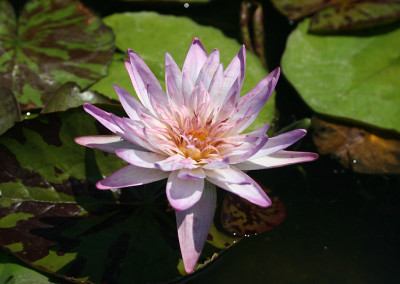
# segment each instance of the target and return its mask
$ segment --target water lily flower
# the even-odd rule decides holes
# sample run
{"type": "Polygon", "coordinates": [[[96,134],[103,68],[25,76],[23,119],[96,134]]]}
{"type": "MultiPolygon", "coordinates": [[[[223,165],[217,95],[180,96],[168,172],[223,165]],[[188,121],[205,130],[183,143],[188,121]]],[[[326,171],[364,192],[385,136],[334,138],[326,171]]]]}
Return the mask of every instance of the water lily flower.
{"type": "Polygon", "coordinates": [[[84,105],[83,109],[116,135],[85,136],[74,139],[78,144],[115,154],[129,164],[97,183],[98,189],[112,189],[137,186],[168,178],[165,192],[170,204],[175,209],[180,247],[185,270],[189,273],[193,272],[206,240],[213,219],[216,203],[216,187],[238,195],[257,205],[266,207],[271,205],[271,200],[256,182],[242,170],[257,170],[283,166],[301,162],[311,161],[317,158],[316,153],[287,151],[283,150],[307,134],[305,130],[299,129],[270,138],[266,134],[268,124],[254,131],[242,134],[245,129],[254,121],[273,92],[281,70],[276,69],[258,83],[249,93],[240,98],[240,91],[244,80],[246,56],[244,45],[225,70],[220,62],[219,50],[215,49],[209,56],[198,38],[194,38],[191,44],[181,71],[169,53],[165,53],[165,73],[166,93],[162,88],[154,75],[139,55],[132,50],[128,50],[129,61],[124,62],[140,102],[119,86],[113,86],[128,117],[121,118],[89,104],[84,105]]]}

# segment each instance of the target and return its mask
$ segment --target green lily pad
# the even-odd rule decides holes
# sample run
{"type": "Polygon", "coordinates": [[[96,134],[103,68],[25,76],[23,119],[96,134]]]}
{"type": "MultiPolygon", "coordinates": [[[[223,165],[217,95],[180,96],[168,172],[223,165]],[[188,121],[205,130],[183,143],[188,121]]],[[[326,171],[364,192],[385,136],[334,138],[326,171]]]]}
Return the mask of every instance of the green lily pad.
{"type": "Polygon", "coordinates": [[[319,0],[272,0],[273,3],[280,12],[292,20],[298,19],[309,15],[314,14],[311,20],[310,31],[321,32],[352,30],[357,30],[390,23],[400,19],[400,2],[397,0],[382,0],[378,1],[364,0],[337,0],[333,1],[319,0]]]}
{"type": "Polygon", "coordinates": [[[305,19],[288,38],[286,49],[282,59],[282,69],[285,75],[308,105],[318,113],[360,122],[382,128],[400,131],[400,98],[399,94],[400,86],[400,28],[383,30],[374,33],[365,31],[356,36],[324,36],[312,35],[307,32],[310,21],[305,19]]]}
{"type": "MultiPolygon", "coordinates": [[[[25,262],[34,267],[79,283],[144,283],[164,282],[181,276],[178,265],[181,261],[174,210],[169,207],[165,193],[165,181],[119,191],[102,191],[95,188],[95,183],[126,164],[114,155],[80,146],[73,141],[74,136],[107,134],[97,122],[79,107],[62,112],[42,114],[35,118],[20,122],[0,137],[0,245],[25,262]]],[[[218,245],[209,245],[201,257],[200,264],[210,260],[212,255],[221,251],[218,245]]],[[[210,233],[216,243],[236,241],[232,238],[226,238],[217,229],[210,233]]],[[[123,108],[104,104],[102,108],[119,115],[123,113],[123,108]]]]}
{"type": "MultiPolygon", "coordinates": [[[[112,28],[116,38],[116,46],[121,50],[125,52],[128,48],[135,50],[143,59],[156,76],[160,83],[164,84],[164,60],[165,52],[170,53],[178,65],[182,67],[185,58],[191,42],[194,37],[198,37],[202,42],[209,54],[215,48],[220,50],[221,60],[226,68],[230,62],[242,46],[235,40],[227,37],[219,30],[215,28],[200,25],[188,18],[168,15],[162,15],[152,12],[139,12],[137,13],[128,13],[114,14],[103,19],[106,24],[112,28]]],[[[94,84],[91,88],[111,98],[117,98],[114,90],[112,86],[114,84],[121,86],[134,95],[134,91],[127,72],[123,63],[123,56],[115,57],[109,71],[109,75],[94,84]]],[[[263,78],[268,74],[257,57],[252,52],[247,52],[246,75],[241,94],[244,95],[254,87],[263,78]]],[[[272,98],[265,106],[257,120],[250,126],[249,130],[255,129],[260,127],[271,121],[274,115],[274,99],[272,98]]]]}
{"type": "Polygon", "coordinates": [[[90,104],[99,103],[110,103],[111,100],[100,94],[94,91],[89,91],[89,90],[82,92],[80,88],[76,83],[72,82],[67,82],[58,89],[49,99],[42,109],[42,113],[61,111],[65,110],[82,105],[85,103],[92,103],[90,104]]]}
{"type": "Polygon", "coordinates": [[[71,0],[58,0],[28,1],[17,19],[11,6],[7,1],[1,0],[0,7],[0,86],[11,89],[15,94],[23,109],[41,107],[60,86],[68,81],[74,81],[84,88],[92,84],[106,74],[108,65],[114,50],[114,38],[112,32],[103,24],[101,20],[79,2],[71,0]]]}
{"type": "Polygon", "coordinates": [[[20,120],[21,116],[19,106],[17,101],[12,91],[8,89],[2,88],[0,88],[0,134],[4,133],[6,130],[13,126],[15,122],[20,120]]]}

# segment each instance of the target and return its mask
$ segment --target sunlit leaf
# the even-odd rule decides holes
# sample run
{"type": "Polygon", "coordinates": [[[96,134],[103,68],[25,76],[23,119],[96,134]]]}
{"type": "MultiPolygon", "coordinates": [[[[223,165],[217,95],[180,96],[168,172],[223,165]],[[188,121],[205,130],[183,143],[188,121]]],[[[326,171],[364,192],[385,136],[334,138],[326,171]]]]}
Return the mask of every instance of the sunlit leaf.
{"type": "Polygon", "coordinates": [[[98,93],[94,91],[86,91],[82,92],[78,85],[72,82],[67,82],[58,89],[49,99],[42,109],[42,113],[66,110],[70,108],[76,107],[85,103],[106,103],[111,102],[109,99],[98,93]]]}
{"type": "MultiPolygon", "coordinates": [[[[190,19],[185,17],[179,17],[167,15],[162,15],[152,12],[141,12],[137,13],[130,13],[114,14],[104,18],[104,22],[111,27],[116,37],[116,46],[123,52],[130,48],[137,52],[144,60],[161,83],[164,84],[164,60],[165,52],[170,53],[181,69],[191,42],[194,37],[198,37],[202,42],[209,53],[216,48],[220,50],[221,60],[226,68],[230,61],[237,53],[241,47],[239,43],[233,39],[227,37],[218,29],[211,27],[201,26],[190,19]]],[[[111,65],[109,75],[91,87],[92,90],[95,90],[112,98],[117,98],[112,85],[115,84],[124,88],[132,94],[134,94],[134,92],[123,62],[124,56],[117,56],[111,65]]],[[[245,94],[253,88],[268,73],[263,67],[258,58],[250,52],[247,52],[246,75],[241,95],[245,94]]],[[[249,130],[261,127],[267,122],[271,122],[274,114],[274,103],[272,98],[266,105],[258,118],[252,125],[249,130]]]]}
{"type": "Polygon", "coordinates": [[[255,205],[240,197],[234,194],[227,193],[222,204],[221,213],[221,223],[223,228],[227,231],[235,235],[241,236],[265,232],[271,230],[280,224],[286,217],[286,208],[277,196],[271,196],[271,190],[268,189],[261,185],[263,189],[270,197],[272,201],[272,205],[266,208],[255,205]]]}
{"type": "Polygon", "coordinates": [[[64,83],[68,81],[76,81],[83,89],[105,75],[114,49],[114,39],[110,29],[103,24],[101,20],[79,2],[71,0],[58,0],[28,1],[17,19],[11,6],[7,1],[1,0],[0,8],[0,87],[10,88],[15,94],[23,109],[28,109],[34,107],[41,107],[56,90],[64,83]]]}
{"type": "Polygon", "coordinates": [[[271,0],[278,10],[290,19],[295,20],[310,15],[314,14],[311,19],[310,30],[317,32],[325,32],[349,30],[356,30],[390,23],[400,19],[400,1],[396,0],[382,0],[378,1],[368,0],[337,0],[333,1],[321,0],[271,0]]]}
{"type": "Polygon", "coordinates": [[[375,33],[369,32],[363,32],[356,36],[325,36],[313,35],[308,33],[309,20],[305,20],[289,37],[282,61],[282,70],[289,81],[296,89],[307,104],[315,111],[319,113],[352,120],[373,125],[378,127],[400,131],[400,98],[399,94],[400,84],[400,66],[399,62],[400,54],[400,28],[383,28],[375,33]]]}
{"type": "Polygon", "coordinates": [[[400,174],[400,135],[396,135],[382,131],[377,131],[371,132],[370,130],[342,123],[332,120],[331,121],[317,117],[313,117],[312,122],[314,128],[313,135],[313,139],[319,153],[324,154],[329,154],[339,161],[345,167],[359,173],[378,174],[400,174]]]}
{"type": "Polygon", "coordinates": [[[13,126],[15,122],[20,120],[21,116],[19,106],[17,101],[12,91],[8,89],[2,88],[0,88],[0,134],[4,133],[6,130],[13,126]]]}

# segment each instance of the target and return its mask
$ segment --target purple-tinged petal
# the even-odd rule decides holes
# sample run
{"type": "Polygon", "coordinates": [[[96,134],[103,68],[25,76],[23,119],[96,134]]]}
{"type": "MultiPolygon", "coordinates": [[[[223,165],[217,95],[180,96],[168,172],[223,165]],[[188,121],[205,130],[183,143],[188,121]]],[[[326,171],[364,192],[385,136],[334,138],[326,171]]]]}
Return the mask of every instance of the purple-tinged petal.
{"type": "Polygon", "coordinates": [[[165,53],[165,76],[166,90],[169,98],[178,106],[179,106],[183,103],[182,90],[182,73],[178,66],[175,62],[171,55],[169,53],[165,53]]]}
{"type": "Polygon", "coordinates": [[[246,52],[244,44],[235,57],[234,57],[224,72],[224,82],[222,91],[222,95],[228,92],[235,81],[238,80],[239,88],[240,89],[242,87],[245,75],[246,61],[246,52]]]}
{"type": "Polygon", "coordinates": [[[241,171],[237,169],[234,167],[225,167],[227,168],[223,168],[211,170],[204,170],[205,174],[207,175],[207,179],[212,178],[210,179],[216,180],[220,182],[227,183],[238,184],[242,185],[243,184],[248,184],[249,182],[248,176],[241,171]]]}
{"type": "Polygon", "coordinates": [[[114,120],[112,119],[111,114],[96,107],[90,104],[86,103],[83,106],[84,110],[91,115],[97,120],[104,126],[114,133],[119,132],[121,131],[120,127],[116,124],[114,120]]]}
{"type": "Polygon", "coordinates": [[[211,162],[207,164],[202,167],[204,169],[211,170],[223,168],[227,167],[229,165],[230,161],[228,157],[227,157],[223,160],[219,161],[211,162]]]}
{"type": "Polygon", "coordinates": [[[146,139],[144,139],[143,126],[138,125],[138,122],[133,120],[121,118],[112,114],[111,115],[112,120],[121,128],[116,134],[127,140],[153,152],[159,153],[160,154],[164,154],[161,150],[155,147],[146,139]]]}
{"type": "Polygon", "coordinates": [[[174,209],[179,211],[188,209],[198,202],[203,192],[204,186],[204,179],[182,179],[178,177],[178,171],[172,171],[169,176],[166,187],[166,194],[170,204],[174,209]]]}
{"type": "Polygon", "coordinates": [[[119,136],[115,135],[97,135],[95,136],[85,136],[77,137],[74,139],[76,143],[84,146],[100,150],[106,152],[110,153],[114,153],[118,149],[124,148],[133,149],[141,151],[146,151],[146,149],[135,144],[129,141],[123,139],[119,136]]]}
{"type": "Polygon", "coordinates": [[[270,199],[260,186],[252,179],[244,173],[243,173],[247,178],[247,184],[239,185],[241,184],[234,184],[226,182],[222,182],[218,180],[211,178],[207,177],[207,180],[221,188],[226,190],[239,196],[255,204],[264,207],[269,207],[272,203],[270,199]]]}
{"type": "Polygon", "coordinates": [[[145,107],[154,115],[157,115],[153,108],[155,107],[152,102],[152,98],[160,104],[165,105],[167,104],[167,97],[161,86],[156,78],[149,68],[138,54],[132,50],[128,49],[128,55],[130,59],[131,67],[132,67],[131,72],[132,73],[131,80],[134,88],[140,100],[145,107]]]}
{"type": "Polygon", "coordinates": [[[97,188],[102,190],[106,189],[110,189],[121,188],[146,184],[167,178],[169,176],[169,172],[165,172],[155,169],[141,168],[133,165],[129,165],[122,168],[110,175],[106,178],[100,181],[96,184],[97,188]]]}
{"type": "Polygon", "coordinates": [[[138,110],[141,113],[146,113],[144,114],[150,115],[150,114],[146,108],[130,94],[125,90],[121,87],[114,85],[114,88],[123,107],[125,111],[131,119],[140,120],[140,118],[138,114],[138,110]]]}
{"type": "Polygon", "coordinates": [[[206,175],[202,168],[196,168],[191,170],[187,169],[183,169],[179,170],[178,175],[179,178],[182,179],[195,179],[200,180],[198,179],[203,179],[207,176],[206,175]]]}
{"type": "Polygon", "coordinates": [[[225,99],[225,101],[223,102],[220,110],[216,116],[215,120],[222,120],[226,118],[231,116],[232,112],[235,111],[235,106],[239,98],[240,94],[240,88],[238,80],[236,80],[232,85],[230,89],[227,93],[225,99]]]}
{"type": "Polygon", "coordinates": [[[236,141],[241,143],[241,145],[233,148],[229,154],[226,154],[227,158],[228,156],[231,164],[236,164],[244,161],[248,159],[257,153],[266,144],[268,140],[268,136],[264,134],[267,130],[269,128],[269,124],[266,125],[252,132],[238,136],[239,137],[243,136],[245,138],[241,141],[236,141]]]}
{"type": "Polygon", "coordinates": [[[188,273],[193,272],[205,243],[212,224],[212,222],[216,205],[216,187],[208,182],[205,182],[203,193],[200,200],[192,207],[186,210],[180,211],[176,211],[176,217],[180,247],[185,270],[188,273]]]}
{"type": "Polygon", "coordinates": [[[220,55],[218,50],[214,49],[213,51],[208,57],[199,74],[196,82],[195,85],[200,85],[200,81],[208,91],[208,89],[211,83],[211,81],[219,65],[220,61],[220,55]]]}
{"type": "Polygon", "coordinates": [[[193,159],[189,158],[185,158],[178,154],[177,155],[171,156],[168,158],[162,161],[155,163],[156,168],[163,171],[174,171],[179,170],[184,168],[187,169],[193,169],[198,167],[193,159]]]}
{"type": "Polygon", "coordinates": [[[210,95],[212,104],[211,107],[213,108],[217,106],[221,106],[226,97],[226,94],[222,94],[222,89],[224,81],[223,66],[221,62],[215,72],[210,84],[209,90],[208,90],[210,95]]]}
{"type": "Polygon", "coordinates": [[[255,170],[271,168],[284,166],[299,163],[311,161],[318,159],[318,154],[310,152],[306,152],[286,151],[282,150],[272,154],[268,156],[261,157],[256,159],[251,159],[235,165],[238,168],[242,170],[255,170]]]}
{"type": "MultiPolygon", "coordinates": [[[[194,86],[200,73],[200,72],[204,65],[207,60],[207,52],[198,38],[194,38],[189,49],[183,65],[182,71],[182,75],[186,77],[194,86]]],[[[185,80],[183,80],[182,84],[185,84],[185,80]]]]}
{"type": "Polygon", "coordinates": [[[238,107],[237,108],[237,112],[232,118],[232,122],[236,121],[242,118],[246,115],[248,118],[241,121],[234,129],[239,133],[240,133],[248,127],[257,117],[263,107],[268,100],[271,96],[274,90],[279,77],[280,71],[279,67],[274,70],[267,76],[258,83],[249,93],[239,99],[238,107]]]}
{"type": "Polygon", "coordinates": [[[156,153],[139,151],[131,149],[118,149],[115,153],[117,156],[129,163],[138,167],[149,168],[156,169],[155,164],[157,162],[159,162],[166,159],[167,157],[156,153]]]}
{"type": "Polygon", "coordinates": [[[297,129],[292,131],[281,134],[274,137],[270,137],[265,145],[256,154],[249,158],[251,159],[255,159],[275,153],[288,147],[293,144],[306,135],[307,131],[303,129],[297,129]]]}

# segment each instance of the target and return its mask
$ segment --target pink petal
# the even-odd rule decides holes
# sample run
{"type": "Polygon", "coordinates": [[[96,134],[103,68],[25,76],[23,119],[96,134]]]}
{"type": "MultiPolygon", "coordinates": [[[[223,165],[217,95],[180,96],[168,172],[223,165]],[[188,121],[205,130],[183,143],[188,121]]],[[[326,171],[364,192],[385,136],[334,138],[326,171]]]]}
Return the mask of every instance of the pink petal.
{"type": "Polygon", "coordinates": [[[128,54],[132,68],[130,73],[133,86],[140,100],[145,107],[154,115],[156,115],[154,110],[153,99],[158,103],[163,105],[167,105],[167,97],[156,78],[149,68],[138,54],[132,50],[128,49],[128,54]]]}
{"type": "Polygon", "coordinates": [[[137,111],[138,110],[142,113],[146,113],[147,115],[151,115],[150,114],[145,107],[130,94],[125,90],[121,87],[114,85],[114,88],[123,107],[125,111],[131,119],[140,120],[140,118],[137,111]]]}
{"type": "Polygon", "coordinates": [[[219,52],[216,48],[208,57],[201,70],[199,74],[196,82],[195,85],[200,85],[200,81],[208,91],[208,89],[211,83],[211,81],[219,65],[220,61],[220,56],[219,52]]]}
{"type": "Polygon", "coordinates": [[[196,163],[193,159],[189,158],[185,158],[182,156],[177,154],[177,155],[172,156],[162,161],[155,163],[155,167],[160,170],[165,171],[174,171],[179,170],[184,168],[189,169],[193,169],[199,167],[195,165],[196,163]]]}
{"type": "Polygon", "coordinates": [[[230,162],[228,157],[221,161],[210,162],[202,167],[204,169],[212,170],[215,169],[224,168],[228,166],[230,162]]]}
{"type": "Polygon", "coordinates": [[[243,184],[248,184],[249,182],[248,176],[241,171],[237,169],[234,167],[225,167],[227,168],[223,168],[211,170],[204,170],[207,176],[207,179],[211,179],[216,180],[223,183],[228,182],[226,183],[243,184]]]}
{"type": "Polygon", "coordinates": [[[186,210],[180,211],[176,211],[176,217],[180,247],[185,270],[188,273],[193,272],[205,243],[212,224],[216,203],[216,191],[215,186],[207,182],[205,182],[203,193],[200,200],[192,207],[186,210]]]}
{"type": "Polygon", "coordinates": [[[182,73],[181,71],[169,53],[165,53],[165,76],[166,90],[169,97],[177,106],[179,106],[183,103],[182,90],[182,73]]]}
{"type": "Polygon", "coordinates": [[[221,108],[216,117],[215,120],[223,120],[228,117],[230,117],[230,114],[236,109],[234,109],[240,95],[240,88],[238,80],[236,80],[232,85],[230,89],[227,93],[225,99],[225,100],[222,104],[221,108]]]}
{"type": "Polygon", "coordinates": [[[100,150],[106,152],[110,153],[114,153],[118,149],[125,148],[138,150],[144,151],[147,150],[135,144],[123,139],[119,136],[115,135],[97,135],[95,136],[85,136],[77,137],[74,139],[76,143],[84,146],[100,150]]]}
{"type": "Polygon", "coordinates": [[[246,52],[244,44],[235,57],[234,57],[224,72],[224,86],[223,84],[222,94],[226,94],[229,90],[235,81],[238,80],[239,86],[239,90],[242,87],[245,75],[246,61],[246,52]]]}
{"type": "Polygon", "coordinates": [[[256,154],[266,144],[268,140],[268,136],[264,134],[267,130],[270,124],[266,124],[265,126],[258,129],[250,133],[245,134],[238,137],[243,136],[244,138],[241,142],[240,140],[241,145],[233,148],[229,154],[225,154],[225,156],[229,157],[231,164],[236,164],[246,160],[256,154]]]}
{"type": "Polygon", "coordinates": [[[318,159],[318,154],[310,152],[304,152],[286,151],[282,150],[272,154],[268,156],[261,157],[256,159],[250,159],[241,163],[234,165],[238,168],[242,170],[256,170],[270,168],[279,167],[299,163],[311,161],[318,159]]]}
{"type": "Polygon", "coordinates": [[[241,173],[246,176],[248,184],[234,184],[226,182],[222,182],[218,180],[211,178],[207,177],[207,180],[221,188],[226,190],[239,196],[259,206],[266,207],[270,206],[272,202],[266,194],[258,184],[252,179],[244,173],[241,173]]]}
{"type": "Polygon", "coordinates": [[[259,151],[253,156],[249,159],[254,159],[269,155],[284,149],[288,147],[293,144],[306,135],[307,131],[303,129],[297,129],[292,131],[281,134],[274,137],[269,138],[267,142],[260,151],[259,151]]]}
{"type": "Polygon", "coordinates": [[[112,118],[110,113],[104,111],[90,104],[86,103],[83,106],[84,110],[91,115],[97,120],[104,126],[114,133],[122,131],[121,130],[119,126],[118,126],[112,118]]]}
{"type": "Polygon", "coordinates": [[[178,175],[179,178],[182,179],[195,179],[200,180],[198,179],[203,179],[207,176],[206,175],[202,168],[195,168],[195,169],[188,170],[190,169],[183,169],[179,170],[178,175]]]}
{"type": "Polygon", "coordinates": [[[170,204],[174,209],[179,210],[185,210],[191,207],[200,200],[204,187],[204,179],[182,179],[178,177],[178,171],[174,171],[170,173],[167,183],[166,190],[166,194],[170,204]]]}
{"type": "Polygon", "coordinates": [[[166,159],[168,157],[155,153],[151,152],[147,152],[130,149],[119,149],[115,152],[118,157],[119,157],[129,163],[138,167],[149,168],[156,169],[155,164],[157,162],[159,162],[166,159]]]}
{"type": "Polygon", "coordinates": [[[133,165],[129,165],[124,167],[113,173],[106,178],[98,182],[96,185],[98,189],[108,189],[121,188],[146,184],[167,178],[170,174],[168,172],[164,172],[156,169],[150,169],[137,167],[133,165]]]}
{"type": "Polygon", "coordinates": [[[224,79],[223,69],[223,65],[219,64],[218,68],[217,68],[211,81],[209,89],[209,93],[211,98],[212,105],[210,106],[213,108],[217,106],[222,106],[222,104],[225,100],[226,96],[226,94],[222,94],[222,90],[224,79]]]}
{"type": "Polygon", "coordinates": [[[148,139],[144,139],[145,137],[144,132],[144,128],[136,121],[129,119],[125,118],[121,118],[112,114],[111,113],[111,117],[120,128],[120,131],[116,132],[116,134],[127,140],[128,140],[152,152],[157,152],[155,153],[164,154],[159,148],[153,146],[148,139]]]}
{"type": "MultiPolygon", "coordinates": [[[[198,38],[193,38],[192,42],[186,57],[183,66],[182,71],[183,77],[186,73],[187,77],[186,77],[194,86],[201,70],[202,69],[207,59],[207,52],[198,38]]],[[[185,84],[185,80],[183,80],[183,84],[185,84]]]]}

